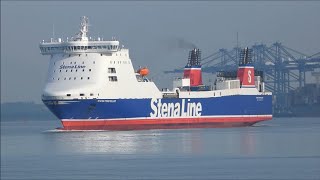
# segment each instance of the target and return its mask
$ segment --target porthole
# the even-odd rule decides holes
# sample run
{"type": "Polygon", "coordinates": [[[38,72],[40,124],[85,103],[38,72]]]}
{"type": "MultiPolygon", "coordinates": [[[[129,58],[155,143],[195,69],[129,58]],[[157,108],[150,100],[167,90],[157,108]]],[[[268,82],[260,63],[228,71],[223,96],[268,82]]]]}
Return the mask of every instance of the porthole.
{"type": "Polygon", "coordinates": [[[90,78],[91,77],[87,77],[88,81],[90,78]]]}

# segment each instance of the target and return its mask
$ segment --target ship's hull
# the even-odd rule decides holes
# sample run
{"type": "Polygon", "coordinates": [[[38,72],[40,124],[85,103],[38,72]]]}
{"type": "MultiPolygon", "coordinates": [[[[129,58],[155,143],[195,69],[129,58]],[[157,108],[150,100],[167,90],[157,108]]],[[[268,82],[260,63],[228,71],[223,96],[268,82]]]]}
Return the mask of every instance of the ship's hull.
{"type": "Polygon", "coordinates": [[[249,126],[258,122],[272,119],[272,100],[271,95],[237,95],[233,96],[202,98],[189,98],[143,99],[92,99],[70,100],[43,100],[49,109],[60,119],[65,130],[129,130],[152,129],[166,129],[189,128],[204,128],[249,126]]]}
{"type": "Polygon", "coordinates": [[[258,122],[266,120],[269,120],[273,117],[270,115],[265,115],[261,116],[254,116],[232,117],[213,117],[191,118],[183,118],[149,119],[140,119],[128,120],[124,119],[118,120],[105,120],[101,119],[97,120],[70,119],[66,119],[62,120],[63,130],[134,130],[157,129],[169,129],[192,128],[218,128],[233,127],[250,126],[258,122]]]}

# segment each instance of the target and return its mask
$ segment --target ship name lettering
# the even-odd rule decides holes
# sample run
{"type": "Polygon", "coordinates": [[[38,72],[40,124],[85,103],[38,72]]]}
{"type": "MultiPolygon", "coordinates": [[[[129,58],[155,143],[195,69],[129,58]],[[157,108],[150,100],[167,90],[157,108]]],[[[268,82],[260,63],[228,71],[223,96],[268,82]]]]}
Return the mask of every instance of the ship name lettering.
{"type": "Polygon", "coordinates": [[[80,68],[84,68],[87,66],[81,65],[60,65],[60,68],[58,69],[75,69],[80,68]]]}
{"type": "Polygon", "coordinates": [[[165,103],[160,100],[162,99],[152,99],[151,102],[151,106],[152,112],[150,113],[150,117],[194,117],[201,116],[202,112],[202,104],[199,102],[190,102],[190,99],[186,100],[182,98],[181,102],[171,103],[165,103]]]}

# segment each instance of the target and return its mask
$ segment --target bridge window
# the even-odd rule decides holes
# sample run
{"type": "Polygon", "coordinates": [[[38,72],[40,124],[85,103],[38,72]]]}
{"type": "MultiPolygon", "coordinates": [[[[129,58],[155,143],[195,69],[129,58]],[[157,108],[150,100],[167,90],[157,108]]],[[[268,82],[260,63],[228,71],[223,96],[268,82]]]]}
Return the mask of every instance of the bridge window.
{"type": "Polygon", "coordinates": [[[91,72],[91,69],[88,70],[91,72]]]}
{"type": "Polygon", "coordinates": [[[71,94],[67,94],[67,96],[71,96],[71,94]]]}
{"type": "Polygon", "coordinates": [[[90,78],[91,77],[87,77],[88,81],[90,78]]]}
{"type": "Polygon", "coordinates": [[[84,93],[80,93],[80,96],[84,96],[85,94],[84,93]]]}

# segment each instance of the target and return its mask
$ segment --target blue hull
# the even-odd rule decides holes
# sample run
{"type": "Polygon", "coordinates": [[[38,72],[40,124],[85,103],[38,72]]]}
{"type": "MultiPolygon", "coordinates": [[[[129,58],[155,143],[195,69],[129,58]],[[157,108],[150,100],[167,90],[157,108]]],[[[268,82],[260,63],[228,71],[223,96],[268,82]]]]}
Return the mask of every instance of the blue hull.
{"type": "Polygon", "coordinates": [[[159,118],[164,117],[195,116],[205,117],[212,116],[230,116],[253,115],[272,115],[272,95],[235,95],[233,96],[229,96],[209,98],[192,98],[188,99],[172,98],[167,98],[161,99],[161,105],[166,104],[167,108],[159,106],[159,98],[156,102],[151,99],[92,99],[70,100],[43,100],[47,107],[60,119],[122,119],[148,117],[152,116],[159,118]],[[189,104],[197,106],[200,102],[201,109],[194,107],[194,109],[188,110],[188,106],[189,104]],[[180,107],[170,107],[175,109],[169,109],[170,104],[174,106],[178,105],[180,107]],[[159,113],[164,109],[163,114],[159,113]],[[173,111],[176,111],[175,116],[173,111]]]}

